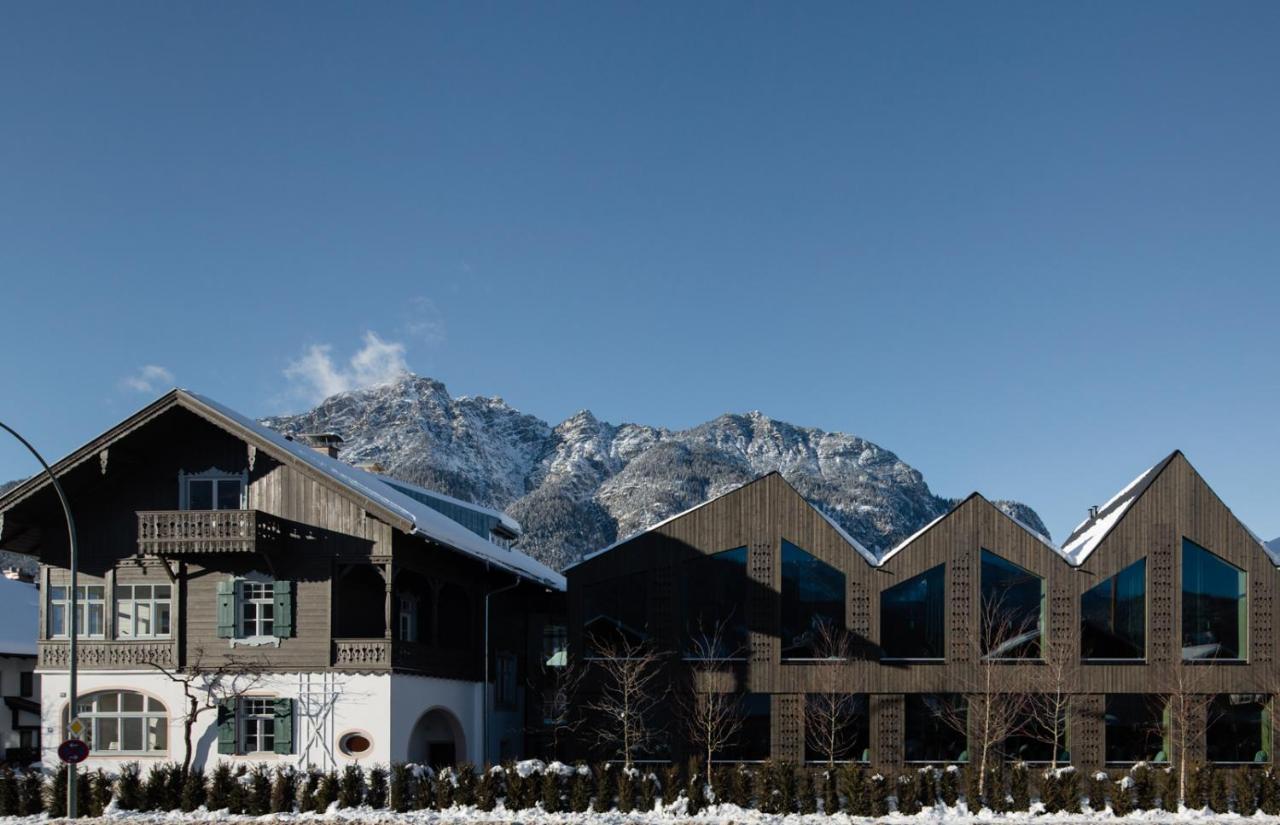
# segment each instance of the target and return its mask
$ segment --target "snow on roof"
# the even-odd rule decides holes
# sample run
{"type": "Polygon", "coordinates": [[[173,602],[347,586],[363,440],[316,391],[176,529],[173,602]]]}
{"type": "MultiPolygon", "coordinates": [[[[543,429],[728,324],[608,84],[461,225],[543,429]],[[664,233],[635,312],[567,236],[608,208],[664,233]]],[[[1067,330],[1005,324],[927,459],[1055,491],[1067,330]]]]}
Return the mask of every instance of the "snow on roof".
{"type": "Polygon", "coordinates": [[[815,507],[817,511],[843,539],[849,543],[867,562],[875,566],[878,562],[876,555],[870,550],[865,547],[848,533],[828,514],[819,508],[815,507]]]}
{"type": "Polygon", "coordinates": [[[1081,566],[1093,551],[1125,514],[1133,503],[1176,454],[1175,452],[1146,470],[1107,501],[1097,512],[1097,516],[1091,516],[1081,523],[1064,542],[1059,551],[1072,566],[1081,566]]]}
{"type": "Polygon", "coordinates": [[[929,522],[914,533],[886,552],[879,557],[878,561],[873,562],[874,565],[878,566],[883,564],[934,526],[952,512],[954,507],[929,522]]]}
{"type": "Polygon", "coordinates": [[[523,532],[519,522],[504,512],[466,501],[455,498],[437,491],[433,490],[380,473],[371,473],[387,484],[411,489],[421,494],[493,517],[501,523],[503,527],[514,534],[519,535],[523,532]]]}
{"type": "Polygon", "coordinates": [[[38,590],[34,584],[0,577],[0,655],[9,654],[35,655],[39,605],[38,590]]]}
{"type": "Polygon", "coordinates": [[[377,475],[321,453],[304,444],[288,439],[279,433],[205,396],[183,390],[188,396],[268,442],[274,447],[335,480],[352,491],[382,506],[413,524],[412,532],[529,579],[559,590],[565,590],[565,577],[517,550],[504,548],[479,536],[436,510],[396,489],[377,475]]]}

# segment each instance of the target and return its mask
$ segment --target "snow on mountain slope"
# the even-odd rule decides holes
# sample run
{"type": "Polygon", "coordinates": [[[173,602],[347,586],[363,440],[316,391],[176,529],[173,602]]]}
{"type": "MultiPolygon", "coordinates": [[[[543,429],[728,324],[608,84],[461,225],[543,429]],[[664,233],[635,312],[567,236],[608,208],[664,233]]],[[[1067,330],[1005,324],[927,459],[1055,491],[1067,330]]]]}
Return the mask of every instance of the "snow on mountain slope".
{"type": "MultiPolygon", "coordinates": [[[[725,415],[687,430],[674,431],[634,424],[610,425],[584,410],[553,427],[504,403],[500,398],[450,396],[442,383],[429,378],[407,376],[394,383],[335,395],[307,413],[263,419],[266,425],[288,433],[332,431],[344,437],[341,458],[354,463],[377,461],[393,475],[463,499],[510,512],[524,527],[523,550],[558,570],[582,556],[771,470],[779,470],[797,490],[867,548],[889,548],[948,509],[953,501],[932,494],[920,473],[887,450],[856,436],[787,424],[758,412],[725,415]]],[[[1040,533],[1048,532],[1032,508],[1013,501],[995,504],[1040,533]]]]}

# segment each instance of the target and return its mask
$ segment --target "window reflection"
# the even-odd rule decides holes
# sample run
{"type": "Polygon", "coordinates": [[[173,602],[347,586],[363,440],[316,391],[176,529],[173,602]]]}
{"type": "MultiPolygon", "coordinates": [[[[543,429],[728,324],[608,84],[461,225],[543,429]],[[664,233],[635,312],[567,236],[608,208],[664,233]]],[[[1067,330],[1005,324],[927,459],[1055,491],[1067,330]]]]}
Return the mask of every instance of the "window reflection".
{"type": "Polygon", "coordinates": [[[1081,656],[1086,659],[1143,659],[1145,655],[1145,609],[1146,559],[1140,559],[1113,576],[1086,591],[1081,597],[1081,656]]]}
{"type": "Polygon", "coordinates": [[[940,659],[944,657],[944,581],[945,565],[939,565],[881,592],[880,620],[881,646],[885,658],[908,659],[940,659]]]}

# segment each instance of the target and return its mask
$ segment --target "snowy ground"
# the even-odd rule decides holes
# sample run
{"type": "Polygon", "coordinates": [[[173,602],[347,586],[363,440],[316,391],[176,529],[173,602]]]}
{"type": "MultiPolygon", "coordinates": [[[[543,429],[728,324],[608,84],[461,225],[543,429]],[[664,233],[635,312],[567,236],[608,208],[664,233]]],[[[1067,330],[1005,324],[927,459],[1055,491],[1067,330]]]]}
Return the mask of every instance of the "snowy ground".
{"type": "MultiPolygon", "coordinates": [[[[83,823],[124,822],[145,825],[165,823],[314,822],[354,825],[361,823],[381,823],[387,825],[515,825],[672,825],[676,823],[694,823],[698,825],[861,825],[953,823],[957,825],[991,825],[997,823],[1035,823],[1039,825],[1081,825],[1120,821],[1108,812],[1048,815],[1038,811],[998,815],[986,810],[971,815],[963,806],[952,808],[939,806],[908,817],[896,813],[880,818],[855,817],[844,814],[771,815],[730,805],[714,806],[690,817],[680,805],[647,813],[545,813],[538,809],[510,812],[499,809],[486,812],[467,807],[445,811],[419,811],[400,814],[365,808],[339,809],[335,807],[323,814],[274,814],[258,817],[200,810],[189,813],[142,813],[114,811],[98,820],[79,820],[83,823]]],[[[1260,814],[1249,816],[1185,810],[1176,814],[1162,811],[1139,811],[1124,817],[1123,821],[1137,823],[1179,823],[1243,825],[1280,825],[1280,817],[1260,814]]],[[[2,825],[32,825],[51,821],[43,815],[36,817],[0,817],[2,825]]]]}

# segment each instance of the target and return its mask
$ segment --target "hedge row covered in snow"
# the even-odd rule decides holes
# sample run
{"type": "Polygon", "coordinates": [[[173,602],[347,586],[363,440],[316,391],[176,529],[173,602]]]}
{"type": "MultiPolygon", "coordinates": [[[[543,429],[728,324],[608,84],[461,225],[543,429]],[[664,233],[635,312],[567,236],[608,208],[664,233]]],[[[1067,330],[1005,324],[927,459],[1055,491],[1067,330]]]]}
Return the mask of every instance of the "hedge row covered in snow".
{"type": "MultiPolygon", "coordinates": [[[[1083,776],[1071,768],[1047,771],[1020,764],[999,765],[986,776],[980,793],[978,772],[953,766],[940,769],[925,766],[888,777],[859,765],[840,765],[830,769],[771,762],[752,765],[715,765],[709,776],[697,765],[569,765],[528,760],[477,771],[469,766],[438,771],[417,765],[349,766],[340,772],[295,769],[289,766],[219,764],[212,772],[185,771],[173,764],[156,765],[144,776],[136,763],[128,763],[115,775],[100,771],[77,774],[81,815],[92,817],[114,812],[226,811],[233,814],[320,813],[343,809],[374,811],[538,811],[544,813],[666,813],[691,816],[718,804],[772,815],[830,813],[875,817],[963,805],[967,811],[1061,813],[1201,810],[1216,813],[1280,815],[1280,774],[1268,768],[1223,770],[1205,766],[1189,771],[1186,789],[1180,789],[1176,770],[1140,764],[1129,770],[1083,776]]],[[[0,769],[0,816],[65,816],[66,767],[50,775],[0,769]]]]}

